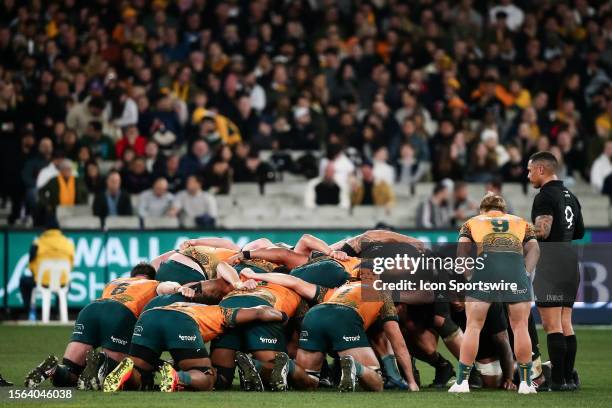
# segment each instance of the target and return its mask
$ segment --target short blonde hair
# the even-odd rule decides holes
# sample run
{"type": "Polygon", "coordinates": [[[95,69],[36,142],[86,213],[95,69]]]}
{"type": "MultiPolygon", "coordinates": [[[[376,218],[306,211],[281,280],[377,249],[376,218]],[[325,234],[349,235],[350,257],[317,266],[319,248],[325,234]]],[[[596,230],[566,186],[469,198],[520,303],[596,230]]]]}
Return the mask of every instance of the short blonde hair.
{"type": "Polygon", "coordinates": [[[504,199],[501,195],[496,194],[492,192],[488,192],[482,199],[480,203],[480,210],[485,212],[495,210],[503,212],[506,212],[506,203],[504,199]]]}

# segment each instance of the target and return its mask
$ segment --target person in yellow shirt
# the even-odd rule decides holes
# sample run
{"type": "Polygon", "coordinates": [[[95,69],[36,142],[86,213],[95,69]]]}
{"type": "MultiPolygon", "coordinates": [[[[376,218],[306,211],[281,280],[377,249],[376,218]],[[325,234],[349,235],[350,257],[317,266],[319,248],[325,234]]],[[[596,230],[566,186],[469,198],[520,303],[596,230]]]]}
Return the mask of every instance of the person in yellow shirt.
{"type": "MultiPolygon", "coordinates": [[[[50,276],[48,271],[41,271],[40,268],[42,261],[50,259],[65,260],[69,262],[72,269],[74,261],[74,254],[75,250],[74,245],[61,231],[56,221],[48,221],[47,228],[39,237],[35,239],[30,249],[30,255],[29,268],[36,283],[40,283],[45,287],[49,285],[50,276]]],[[[62,275],[61,282],[64,287],[69,281],[70,270],[66,270],[62,275]]]]}

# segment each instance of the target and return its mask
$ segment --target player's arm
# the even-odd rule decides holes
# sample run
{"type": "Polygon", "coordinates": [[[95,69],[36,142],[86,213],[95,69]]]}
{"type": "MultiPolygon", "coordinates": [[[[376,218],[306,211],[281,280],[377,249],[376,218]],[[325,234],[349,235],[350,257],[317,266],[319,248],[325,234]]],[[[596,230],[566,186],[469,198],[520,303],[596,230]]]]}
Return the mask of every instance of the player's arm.
{"type": "Polygon", "coordinates": [[[202,238],[194,239],[184,241],[180,246],[181,250],[185,249],[190,246],[207,246],[217,248],[221,248],[238,251],[240,250],[240,247],[231,241],[227,239],[214,237],[206,237],[202,238]]]}
{"type": "Polygon", "coordinates": [[[262,249],[258,249],[250,251],[242,251],[231,258],[231,261],[238,262],[244,259],[261,259],[278,264],[284,265],[291,269],[304,264],[308,261],[308,256],[296,253],[297,252],[284,248],[266,248],[262,249]]]}
{"type": "Polygon", "coordinates": [[[230,284],[231,284],[234,289],[253,289],[255,285],[251,284],[254,282],[242,282],[238,273],[232,266],[225,262],[220,262],[217,266],[217,272],[218,276],[230,284]]]}
{"type": "Polygon", "coordinates": [[[516,387],[513,388],[514,360],[507,330],[504,330],[490,336],[495,346],[498,353],[503,375],[503,380],[502,387],[506,389],[515,389],[516,387]]]}
{"type": "Polygon", "coordinates": [[[272,273],[258,274],[246,268],[240,274],[249,279],[259,280],[279,285],[292,290],[305,299],[310,300],[314,299],[317,294],[317,286],[291,275],[280,273],[272,273]]]}
{"type": "Polygon", "coordinates": [[[523,244],[524,258],[525,265],[526,271],[529,275],[532,281],[534,277],[534,272],[540,256],[540,250],[538,241],[534,237],[523,244]]]}
{"type": "Polygon", "coordinates": [[[578,214],[575,215],[576,219],[576,225],[574,231],[573,237],[572,237],[574,240],[583,238],[585,233],[584,221],[583,218],[581,208],[579,203],[578,202],[578,207],[579,209],[578,214]]]}
{"type": "Polygon", "coordinates": [[[550,234],[552,226],[553,220],[553,215],[538,215],[535,220],[535,231],[537,239],[544,240],[548,238],[550,234]]]}
{"type": "Polygon", "coordinates": [[[344,252],[339,250],[335,250],[330,247],[327,243],[320,239],[310,234],[304,234],[297,243],[293,250],[297,253],[303,255],[309,256],[312,251],[320,252],[335,259],[344,260],[348,259],[348,255],[344,252]]]}
{"type": "Polygon", "coordinates": [[[411,391],[418,391],[419,389],[413,375],[413,370],[411,361],[411,357],[400,329],[398,322],[394,320],[388,320],[383,325],[383,329],[390,343],[398,363],[405,375],[411,391]]]}
{"type": "Polygon", "coordinates": [[[346,240],[340,241],[332,245],[331,248],[335,250],[340,250],[343,246],[345,244],[349,245],[357,255],[361,252],[364,244],[371,242],[388,243],[407,243],[413,245],[419,250],[423,250],[424,246],[422,242],[416,238],[390,231],[384,230],[369,230],[361,234],[346,240]]]}
{"type": "Polygon", "coordinates": [[[177,293],[177,292],[181,286],[180,284],[176,282],[167,281],[165,282],[160,282],[157,287],[156,291],[158,295],[168,295],[177,293]]]}

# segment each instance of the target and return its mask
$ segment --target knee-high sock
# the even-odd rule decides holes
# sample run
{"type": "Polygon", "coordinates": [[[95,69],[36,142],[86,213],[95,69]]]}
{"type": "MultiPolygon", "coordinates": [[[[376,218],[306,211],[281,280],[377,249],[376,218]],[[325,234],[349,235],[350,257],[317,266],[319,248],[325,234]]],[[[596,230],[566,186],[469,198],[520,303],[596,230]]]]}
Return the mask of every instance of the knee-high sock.
{"type": "Polygon", "coordinates": [[[551,375],[553,383],[560,384],[562,383],[565,375],[565,369],[566,343],[563,333],[549,333],[547,337],[548,352],[552,366],[551,375]]]}
{"type": "Polygon", "coordinates": [[[573,377],[573,372],[575,361],[576,354],[577,350],[577,342],[576,335],[572,335],[570,336],[565,336],[566,350],[564,366],[565,371],[564,376],[566,381],[570,381],[573,377]]]}

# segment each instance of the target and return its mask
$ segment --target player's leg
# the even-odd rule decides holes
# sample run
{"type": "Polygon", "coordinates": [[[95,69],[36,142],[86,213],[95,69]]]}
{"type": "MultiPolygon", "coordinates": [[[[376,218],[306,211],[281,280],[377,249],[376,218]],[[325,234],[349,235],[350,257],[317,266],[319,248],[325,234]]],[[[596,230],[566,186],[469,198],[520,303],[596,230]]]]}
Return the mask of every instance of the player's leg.
{"type": "Polygon", "coordinates": [[[566,351],[564,363],[564,379],[570,390],[576,390],[577,386],[574,379],[574,368],[577,350],[577,340],[572,323],[572,308],[568,303],[567,307],[562,307],[562,326],[566,347],[566,351]]]}
{"type": "Polygon", "coordinates": [[[500,362],[499,360],[491,358],[484,358],[486,359],[477,360],[475,363],[475,368],[480,374],[482,380],[482,384],[483,388],[496,389],[500,388],[502,384],[503,380],[503,374],[500,362]]]}
{"type": "Polygon", "coordinates": [[[29,388],[35,388],[48,378],[54,377],[57,372],[57,378],[53,380],[56,386],[62,386],[66,387],[75,386],[78,377],[84,369],[87,352],[100,344],[100,331],[101,319],[104,314],[103,308],[104,302],[95,302],[88,305],[81,310],[74,325],[71,340],[66,349],[64,359],[61,364],[56,356],[50,355],[36,367],[27,374],[24,385],[29,388]]]}
{"type": "Polygon", "coordinates": [[[535,389],[532,385],[531,379],[532,357],[531,341],[529,337],[528,324],[529,315],[531,308],[531,302],[520,302],[507,304],[508,312],[509,322],[514,334],[514,353],[516,357],[521,384],[519,386],[519,393],[535,393],[535,389]]]}
{"type": "Polygon", "coordinates": [[[466,325],[466,329],[464,334],[460,352],[460,358],[458,364],[456,383],[449,389],[449,392],[469,392],[469,387],[466,381],[463,386],[463,382],[468,378],[476,357],[478,349],[480,332],[485,322],[490,303],[472,299],[465,302],[465,308],[467,320],[466,325]]]}
{"type": "Polygon", "coordinates": [[[399,388],[400,389],[407,389],[408,387],[399,370],[394,352],[388,339],[384,332],[380,330],[369,330],[368,335],[372,347],[382,364],[382,369],[385,380],[385,389],[399,388]]]}
{"type": "Polygon", "coordinates": [[[383,391],[383,381],[380,366],[375,354],[371,347],[359,347],[355,348],[339,351],[340,361],[342,373],[339,387],[340,391],[355,391],[355,378],[364,390],[371,391],[383,391]]]}
{"type": "Polygon", "coordinates": [[[554,304],[538,304],[538,309],[544,330],[547,334],[547,344],[548,352],[551,363],[551,380],[550,389],[554,391],[559,390],[564,390],[566,386],[564,385],[565,367],[565,360],[567,349],[566,340],[563,331],[563,308],[554,304]]]}
{"type": "Polygon", "coordinates": [[[240,339],[235,330],[224,334],[220,339],[225,343],[229,342],[230,338],[238,342],[236,349],[232,348],[227,348],[216,345],[212,346],[211,358],[212,364],[217,373],[215,388],[221,390],[229,389],[232,384],[235,372],[236,364],[236,351],[240,349],[240,339]]]}
{"type": "Polygon", "coordinates": [[[439,334],[448,350],[458,359],[460,353],[460,349],[463,339],[463,332],[452,319],[450,315],[450,306],[448,302],[435,302],[433,306],[434,311],[433,324],[435,331],[439,334]]]}
{"type": "Polygon", "coordinates": [[[298,349],[295,362],[292,367],[290,363],[287,370],[290,381],[294,388],[301,390],[313,390],[317,388],[319,384],[320,374],[325,357],[325,353],[318,351],[307,351],[309,350],[298,349]]]}
{"type": "Polygon", "coordinates": [[[205,348],[193,348],[189,349],[171,349],[170,352],[175,362],[174,368],[170,363],[163,363],[160,369],[161,376],[160,385],[160,391],[165,392],[174,392],[179,390],[206,391],[211,391],[215,385],[216,379],[216,372],[212,365],[211,359],[207,357],[207,353],[205,348]],[[176,366],[180,370],[175,370],[176,366]]]}

